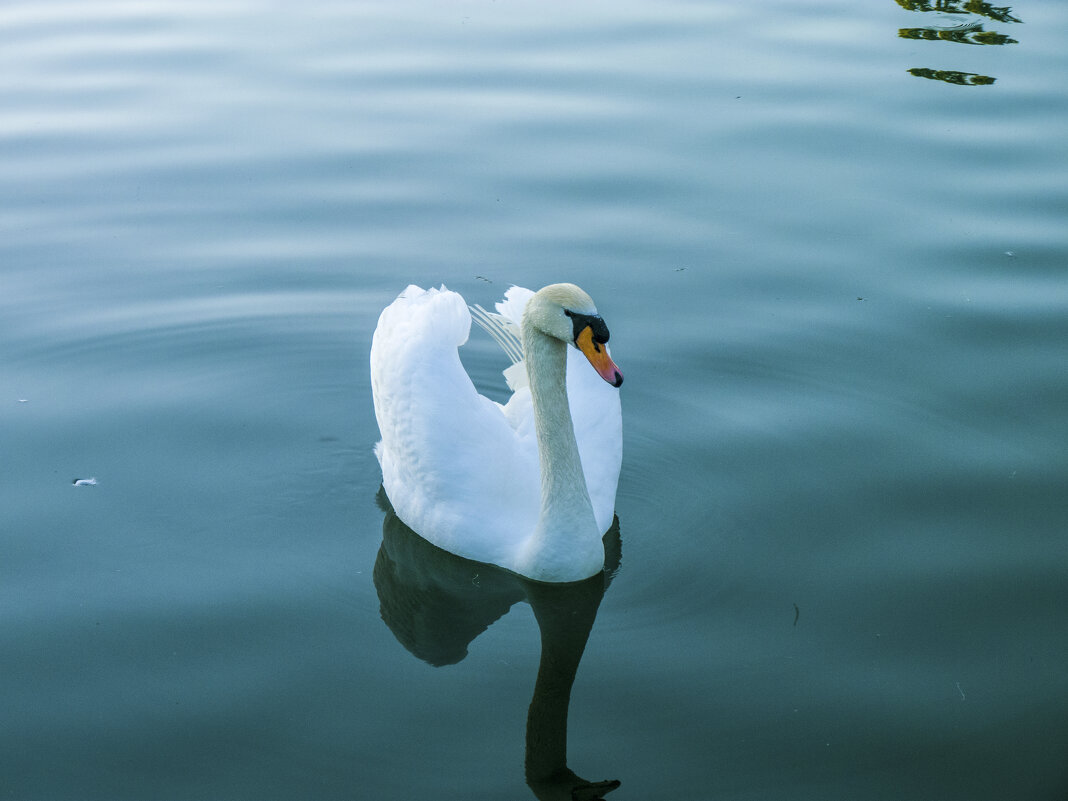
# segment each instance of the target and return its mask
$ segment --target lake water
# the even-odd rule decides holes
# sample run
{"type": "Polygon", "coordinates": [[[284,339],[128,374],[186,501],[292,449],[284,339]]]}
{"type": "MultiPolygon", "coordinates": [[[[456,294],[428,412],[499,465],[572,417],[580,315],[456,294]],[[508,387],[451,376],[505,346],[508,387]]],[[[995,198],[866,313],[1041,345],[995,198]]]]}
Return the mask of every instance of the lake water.
{"type": "MultiPolygon", "coordinates": [[[[11,2],[0,8],[0,526],[0,799],[570,799],[570,790],[525,783],[524,760],[555,759],[566,678],[543,669],[530,749],[526,725],[543,646],[577,671],[567,720],[569,766],[586,780],[619,779],[611,799],[1059,800],[1068,795],[1068,4],[1030,0],[1008,9],[975,2],[491,2],[11,2]],[[623,373],[624,450],[612,579],[554,594],[426,549],[381,506],[367,356],[378,313],[406,284],[445,285],[488,307],[513,283],[534,288],[560,279],[580,283],[598,301],[623,373]]],[[[501,399],[506,358],[476,332],[463,356],[480,390],[501,399]]]]}

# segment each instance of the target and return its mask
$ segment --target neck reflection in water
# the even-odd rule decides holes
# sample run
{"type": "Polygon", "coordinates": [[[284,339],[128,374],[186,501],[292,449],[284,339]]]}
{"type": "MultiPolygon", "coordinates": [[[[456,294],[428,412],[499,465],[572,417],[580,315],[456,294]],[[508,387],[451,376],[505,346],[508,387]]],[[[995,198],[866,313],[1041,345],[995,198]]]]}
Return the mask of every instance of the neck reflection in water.
{"type": "Polygon", "coordinates": [[[541,633],[541,656],[526,730],[526,780],[539,801],[593,801],[619,786],[619,781],[588,782],[567,767],[567,718],[572,685],[601,600],[620,561],[621,546],[617,519],[605,536],[605,571],[579,583],[547,584],[526,579],[496,567],[460,558],[426,542],[395,516],[383,491],[377,497],[385,512],[383,536],[373,575],[383,618],[400,643],[416,657],[434,666],[454,664],[466,657],[470,643],[519,601],[530,602],[541,633]]]}

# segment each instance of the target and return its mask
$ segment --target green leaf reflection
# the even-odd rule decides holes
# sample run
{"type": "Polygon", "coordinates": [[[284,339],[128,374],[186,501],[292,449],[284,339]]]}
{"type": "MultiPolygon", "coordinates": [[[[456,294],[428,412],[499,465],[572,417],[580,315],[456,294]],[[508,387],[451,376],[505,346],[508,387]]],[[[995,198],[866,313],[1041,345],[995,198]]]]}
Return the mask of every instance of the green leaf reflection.
{"type": "Polygon", "coordinates": [[[995,82],[997,78],[981,75],[951,70],[938,70],[926,68],[912,68],[907,71],[914,76],[936,80],[958,85],[989,85],[995,82]]]}
{"type": "Polygon", "coordinates": [[[963,2],[959,0],[895,0],[901,7],[909,11],[926,12],[938,12],[950,14],[973,14],[989,18],[999,22],[1012,23],[1019,23],[1023,21],[1013,16],[1011,7],[997,7],[980,0],[967,0],[963,2]]]}
{"type": "MultiPolygon", "coordinates": [[[[900,38],[918,41],[934,41],[983,46],[1017,44],[1018,40],[996,31],[985,31],[983,25],[977,18],[981,17],[1003,23],[1022,23],[1020,19],[1012,14],[1012,8],[995,6],[980,0],[894,0],[901,8],[915,12],[934,12],[944,15],[972,15],[973,21],[949,27],[934,25],[899,29],[898,34],[900,38]]],[[[994,84],[997,78],[962,71],[927,68],[912,68],[907,71],[914,76],[957,85],[973,86],[994,84]]]]}
{"type": "Polygon", "coordinates": [[[1007,36],[993,31],[984,31],[981,25],[976,27],[946,30],[927,28],[904,28],[899,30],[899,37],[907,39],[937,41],[944,41],[975,45],[1001,45],[1018,43],[1018,41],[1007,36]]]}

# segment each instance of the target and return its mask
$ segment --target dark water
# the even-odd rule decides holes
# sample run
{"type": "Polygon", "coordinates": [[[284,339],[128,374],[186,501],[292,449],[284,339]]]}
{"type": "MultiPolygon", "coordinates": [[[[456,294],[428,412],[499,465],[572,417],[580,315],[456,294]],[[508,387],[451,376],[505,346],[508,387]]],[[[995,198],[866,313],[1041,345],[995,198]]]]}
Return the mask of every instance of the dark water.
{"type": "MultiPolygon", "coordinates": [[[[528,708],[539,680],[533,759],[552,760],[567,671],[538,673],[543,640],[562,665],[581,656],[569,704],[568,764],[585,779],[620,779],[614,799],[1064,799],[1068,793],[1068,46],[1068,5],[1036,1],[1007,9],[980,3],[493,3],[8,3],[0,9],[0,526],[0,799],[535,798],[524,779],[528,708]],[[379,507],[367,355],[378,311],[408,283],[444,284],[487,306],[512,283],[530,286],[574,280],[597,298],[624,373],[625,459],[618,500],[621,563],[608,586],[550,597],[491,573],[426,557],[379,507]],[[561,627],[561,608],[585,622],[561,627]]],[[[481,389],[499,397],[503,357],[476,335],[463,356],[481,389]]]]}

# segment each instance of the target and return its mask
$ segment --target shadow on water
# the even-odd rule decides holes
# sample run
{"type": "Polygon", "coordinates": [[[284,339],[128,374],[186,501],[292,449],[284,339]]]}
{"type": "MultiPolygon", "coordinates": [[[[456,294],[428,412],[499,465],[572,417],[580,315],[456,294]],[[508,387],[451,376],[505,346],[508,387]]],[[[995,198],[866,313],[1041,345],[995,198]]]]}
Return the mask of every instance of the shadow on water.
{"type": "Polygon", "coordinates": [[[622,551],[617,518],[604,538],[607,563],[603,572],[584,581],[566,584],[547,584],[526,579],[492,565],[464,559],[435,546],[420,537],[396,516],[383,490],[378,491],[378,503],[385,511],[382,542],[372,574],[380,602],[382,618],[401,644],[416,657],[436,667],[458,663],[466,657],[469,644],[520,600],[530,603],[540,630],[541,657],[527,720],[525,769],[527,783],[539,801],[594,801],[621,785],[617,780],[590,782],[578,776],[567,766],[567,720],[571,690],[601,600],[619,566],[622,551]]]}
{"type": "MultiPolygon", "coordinates": [[[[894,0],[903,8],[909,11],[925,13],[933,12],[939,15],[940,22],[925,26],[899,29],[898,35],[902,38],[921,41],[934,41],[981,46],[1018,44],[1017,40],[998,32],[984,30],[984,19],[1002,23],[1022,23],[1020,19],[1012,15],[1012,8],[994,6],[980,0],[894,0]]],[[[993,77],[949,69],[912,68],[907,71],[915,76],[957,85],[992,85],[997,79],[993,77]]]]}

